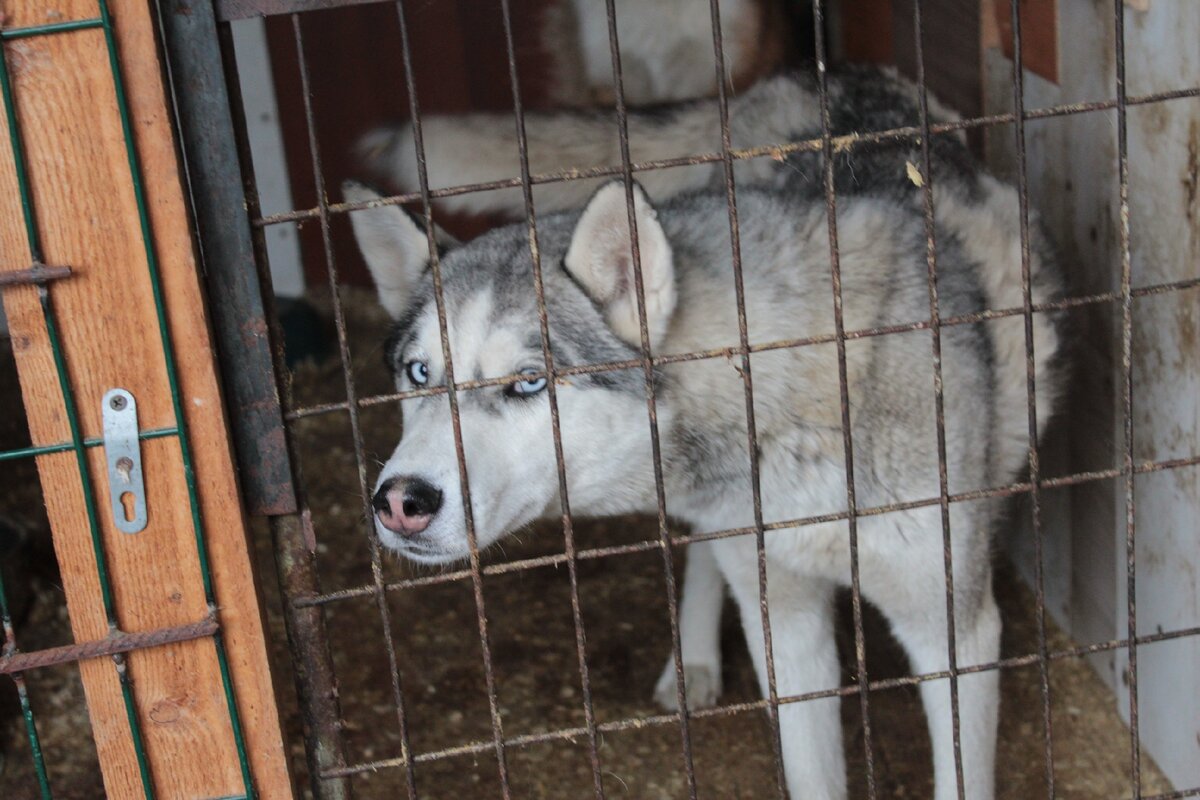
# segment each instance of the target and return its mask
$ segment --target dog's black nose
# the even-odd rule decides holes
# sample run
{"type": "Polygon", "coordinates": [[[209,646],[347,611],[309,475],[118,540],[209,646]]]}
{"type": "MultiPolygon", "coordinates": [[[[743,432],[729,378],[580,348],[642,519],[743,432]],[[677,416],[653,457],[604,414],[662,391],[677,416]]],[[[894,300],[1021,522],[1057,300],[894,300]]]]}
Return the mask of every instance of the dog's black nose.
{"type": "Polygon", "coordinates": [[[385,480],[379,487],[372,500],[372,507],[377,513],[384,514],[391,514],[391,507],[389,496],[393,489],[402,481],[396,477],[385,480]]]}
{"type": "Polygon", "coordinates": [[[431,516],[437,513],[441,506],[442,500],[442,492],[438,489],[420,478],[411,478],[404,487],[402,508],[405,515],[410,517],[431,516]]]}
{"type": "Polygon", "coordinates": [[[394,477],[386,480],[381,484],[372,501],[372,505],[381,524],[390,531],[405,536],[414,536],[424,531],[429,525],[441,506],[442,492],[421,478],[413,477],[394,477]]]}

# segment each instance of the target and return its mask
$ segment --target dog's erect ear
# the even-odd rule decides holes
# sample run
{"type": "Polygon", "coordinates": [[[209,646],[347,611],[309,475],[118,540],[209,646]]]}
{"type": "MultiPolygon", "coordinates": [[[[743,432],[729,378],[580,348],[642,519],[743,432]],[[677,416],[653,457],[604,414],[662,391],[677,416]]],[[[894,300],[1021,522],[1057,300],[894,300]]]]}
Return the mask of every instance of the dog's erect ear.
{"type": "MultiPolygon", "coordinates": [[[[412,289],[429,264],[429,249],[427,235],[422,223],[398,206],[390,205],[351,211],[349,215],[357,243],[375,283],[381,305],[394,318],[398,318],[404,311],[412,289]]],[[[347,202],[358,202],[382,199],[382,195],[357,181],[347,181],[342,184],[343,199],[347,202]]],[[[435,226],[435,239],[441,251],[458,245],[457,241],[435,226]]]]}
{"type": "MultiPolygon", "coordinates": [[[[564,263],[565,267],[604,310],[609,324],[621,339],[637,347],[641,341],[626,192],[623,182],[610,182],[595,193],[577,223],[564,263]]],[[[659,345],[665,333],[676,304],[677,296],[671,247],[652,207],[641,187],[635,183],[633,189],[634,206],[645,300],[646,319],[652,345],[659,345]]]]}

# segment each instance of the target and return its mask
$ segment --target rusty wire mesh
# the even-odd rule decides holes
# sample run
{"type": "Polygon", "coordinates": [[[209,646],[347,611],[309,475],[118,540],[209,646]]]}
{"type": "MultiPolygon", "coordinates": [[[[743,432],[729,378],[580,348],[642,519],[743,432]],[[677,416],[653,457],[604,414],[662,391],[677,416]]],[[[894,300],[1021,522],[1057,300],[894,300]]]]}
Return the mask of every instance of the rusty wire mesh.
{"type": "MultiPolygon", "coordinates": [[[[370,406],[430,395],[448,395],[471,556],[467,568],[389,582],[384,580],[379,543],[369,522],[366,530],[373,581],[364,586],[287,598],[293,609],[311,609],[360,597],[374,597],[380,616],[401,745],[396,756],[358,763],[339,762],[321,769],[314,782],[333,784],[355,774],[390,768],[405,770],[409,798],[417,798],[416,765],[468,754],[495,753],[502,796],[511,797],[507,750],[532,744],[586,738],[596,798],[605,796],[598,739],[602,733],[649,726],[677,726],[689,796],[698,796],[688,721],[761,709],[770,716],[780,797],[786,795],[778,720],[779,705],[822,698],[857,696],[860,704],[868,797],[879,797],[872,754],[870,696],[876,691],[946,679],[950,688],[958,797],[964,797],[962,757],[959,751],[958,677],[974,673],[1036,665],[1039,673],[1047,798],[1055,796],[1049,666],[1057,660],[1122,649],[1128,651],[1131,787],[1132,797],[1141,798],[1136,649],[1146,644],[1200,635],[1200,627],[1137,636],[1134,482],[1136,475],[1200,465],[1200,456],[1141,462],[1133,454],[1132,302],[1137,298],[1200,287],[1199,278],[1135,287],[1131,283],[1127,117],[1129,106],[1200,97],[1200,87],[1135,96],[1126,93],[1123,2],[1113,0],[1117,89],[1114,99],[1026,109],[1022,68],[1022,30],[1018,3],[1012,4],[1014,112],[941,123],[930,122],[925,71],[922,1],[914,2],[920,126],[834,137],[831,131],[826,82],[823,0],[812,0],[821,119],[821,137],[740,149],[732,147],[718,0],[710,2],[721,133],[721,151],[635,163],[631,159],[614,0],[606,0],[621,164],[531,174],[509,0],[501,0],[520,164],[518,178],[430,190],[404,2],[395,3],[403,47],[402,60],[417,154],[420,191],[384,198],[383,205],[419,202],[426,224],[446,378],[443,386],[360,397],[355,387],[330,230],[330,217],[367,207],[368,203],[332,203],[327,201],[299,12],[291,15],[305,104],[304,111],[318,206],[254,218],[256,228],[313,220],[319,221],[346,393],[345,401],[286,409],[288,421],[344,411],[350,421],[364,517],[373,518],[359,410],[370,406]],[[843,321],[833,151],[887,141],[920,141],[923,175],[931,176],[930,137],[953,132],[1012,124],[1015,134],[1021,229],[1021,306],[948,317],[940,316],[932,184],[926,179],[923,192],[929,307],[928,319],[869,329],[846,329],[843,321]],[[432,216],[432,200],[466,193],[518,187],[522,190],[545,370],[462,382],[455,380],[432,216]],[[665,355],[651,353],[633,202],[633,175],[639,171],[720,162],[723,167],[739,332],[738,344],[705,351],[665,355]],[[551,352],[533,195],[535,184],[614,176],[625,184],[640,327],[640,358],[559,368],[551,352]],[[1025,125],[1027,121],[1114,110],[1117,114],[1121,269],[1119,289],[1036,304],[1031,292],[1028,188],[1025,125]],[[750,345],[747,331],[734,166],[739,160],[782,157],[797,152],[821,153],[835,324],[834,334],[750,345]],[[562,553],[482,565],[476,540],[458,405],[460,392],[546,376],[565,546],[562,553]],[[648,427],[654,461],[658,538],[628,544],[579,550],[575,542],[555,387],[573,375],[633,368],[643,370],[648,427]],[[668,527],[653,372],[661,365],[713,358],[738,359],[743,380],[754,515],[752,526],[699,534],[673,534],[668,527]],[[751,354],[832,343],[837,351],[847,496],[845,511],[765,523],[759,482],[751,354]],[[846,360],[847,341],[920,330],[930,331],[939,487],[938,496],[860,508],[854,490],[853,444],[846,360]],[[576,569],[578,561],[658,549],[662,553],[680,712],[598,723],[595,717],[576,569]],[[1039,456],[1033,342],[1033,314],[1118,303],[1121,310],[1121,366],[1122,432],[1120,467],[1043,477],[1039,456]],[[940,511],[945,563],[948,669],[900,678],[873,681],[867,672],[857,551],[857,519],[935,505],[940,511]],[[769,692],[763,700],[699,709],[686,707],[672,549],[735,536],[755,536],[769,692]],[[767,600],[765,538],[771,532],[842,520],[849,526],[856,684],[792,696],[780,696],[776,688],[767,600]],[[585,725],[535,734],[506,736],[496,690],[483,589],[483,577],[559,565],[567,566],[585,725]],[[1016,316],[1024,321],[1029,478],[1013,483],[956,493],[949,492],[941,362],[941,329],[1016,316]],[[466,580],[472,586],[493,737],[434,751],[413,753],[387,598],[389,592],[466,580]],[[955,502],[1029,495],[1035,559],[1038,652],[962,667],[956,662],[950,508],[955,502]],[[1050,650],[1046,634],[1041,495],[1045,490],[1115,479],[1123,481],[1128,625],[1126,637],[1066,649],[1050,650]]],[[[1200,796],[1197,787],[1155,797],[1200,796]]],[[[324,733],[337,743],[336,719],[324,733]]]]}

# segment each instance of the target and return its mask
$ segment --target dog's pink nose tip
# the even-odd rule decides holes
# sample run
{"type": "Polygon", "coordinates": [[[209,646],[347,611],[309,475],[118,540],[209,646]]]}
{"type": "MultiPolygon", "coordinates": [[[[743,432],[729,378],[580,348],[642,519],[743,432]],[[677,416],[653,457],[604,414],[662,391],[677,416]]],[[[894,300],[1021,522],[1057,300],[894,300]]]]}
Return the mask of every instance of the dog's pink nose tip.
{"type": "Polygon", "coordinates": [[[441,506],[442,492],[423,479],[413,478],[391,478],[382,483],[373,499],[372,505],[381,524],[389,530],[402,536],[415,536],[426,530],[441,506]]]}

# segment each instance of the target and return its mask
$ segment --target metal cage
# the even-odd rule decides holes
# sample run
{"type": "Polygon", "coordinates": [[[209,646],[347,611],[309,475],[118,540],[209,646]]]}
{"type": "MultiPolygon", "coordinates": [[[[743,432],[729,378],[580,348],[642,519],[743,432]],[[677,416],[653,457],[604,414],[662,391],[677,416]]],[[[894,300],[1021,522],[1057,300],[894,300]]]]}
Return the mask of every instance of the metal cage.
{"type": "MultiPolygon", "coordinates": [[[[385,205],[418,203],[428,230],[447,385],[416,391],[363,396],[354,379],[330,225],[334,216],[367,207],[365,203],[331,203],[326,199],[324,166],[315,124],[301,13],[365,0],[225,0],[194,6],[183,0],[158,0],[159,16],[200,245],[205,263],[213,317],[248,511],[270,517],[314,796],[350,797],[352,776],[382,770],[403,770],[409,798],[419,797],[417,774],[423,764],[453,757],[494,753],[501,796],[513,797],[506,755],[514,748],[555,741],[586,740],[595,797],[606,796],[600,741],[604,734],[650,726],[677,726],[688,797],[703,793],[692,759],[692,721],[760,709],[770,718],[779,794],[786,797],[778,720],[779,706],[828,697],[858,697],[869,798],[886,796],[877,784],[872,749],[871,696],[882,690],[945,679],[951,688],[958,797],[965,797],[958,731],[958,679],[963,674],[1034,666],[1039,672],[1046,797],[1056,797],[1049,669],[1054,661],[1119,650],[1128,653],[1130,794],[1143,800],[1200,796],[1200,786],[1154,796],[1142,794],[1137,651],[1150,643],[1200,636],[1200,626],[1139,635],[1136,597],[1135,476],[1200,465],[1200,454],[1151,462],[1134,458],[1133,314],[1135,298],[1196,289],[1200,277],[1134,287],[1132,279],[1129,210],[1128,109],[1200,97],[1200,86],[1136,96],[1125,89],[1125,0],[1112,0],[1117,95],[1103,100],[1026,109],[1020,4],[1012,4],[1014,111],[934,124],[928,116],[922,0],[913,4],[921,126],[837,137],[831,133],[825,81],[827,3],[812,0],[822,136],[738,150],[732,145],[718,0],[710,0],[721,129],[721,150],[641,163],[631,159],[614,0],[606,0],[621,164],[541,174],[531,173],[510,1],[501,0],[514,125],[520,145],[520,177],[431,191],[426,173],[407,5],[401,0],[394,5],[403,43],[401,58],[420,173],[420,192],[386,198],[385,205]],[[433,199],[502,188],[521,188],[534,271],[544,369],[549,395],[562,517],[562,553],[483,564],[476,544],[458,406],[460,392],[527,379],[529,375],[459,381],[454,374],[431,211],[433,199]],[[1022,305],[947,318],[939,311],[933,186],[923,181],[929,317],[910,324],[848,330],[843,322],[833,152],[883,141],[918,141],[922,152],[921,176],[931,176],[930,137],[1009,124],[1014,127],[1022,233],[1022,305]],[[379,543],[369,523],[362,529],[370,558],[370,583],[322,592],[315,560],[316,533],[296,463],[293,422],[318,415],[343,414],[350,424],[362,512],[372,520],[370,470],[358,414],[364,408],[430,394],[446,394],[452,418],[471,554],[468,568],[396,581],[385,580],[379,543]],[[606,176],[620,178],[625,184],[640,321],[641,358],[567,368],[557,367],[551,354],[533,195],[535,185],[606,176]],[[650,345],[633,206],[633,180],[638,173],[706,162],[723,168],[739,328],[738,343],[702,352],[656,356],[650,345]],[[1026,127],[1028,122],[1094,112],[1116,112],[1120,221],[1120,289],[1036,304],[1031,292],[1026,127]],[[751,345],[743,293],[735,162],[801,152],[821,153],[835,324],[834,335],[751,345]],[[658,538],[618,546],[581,548],[575,542],[555,387],[573,375],[634,368],[644,375],[647,423],[654,459],[658,538]],[[754,505],[754,526],[684,536],[668,529],[653,372],[660,365],[706,359],[736,361],[743,380],[754,505]],[[847,492],[844,511],[804,519],[764,522],[758,470],[751,353],[819,345],[836,347],[847,492]],[[856,498],[845,344],[850,341],[913,331],[930,332],[940,492],[919,500],[862,508],[856,498]],[[577,566],[581,561],[655,551],[662,554],[680,711],[599,723],[594,710],[577,566]],[[857,556],[858,519],[919,507],[939,508],[943,533],[949,669],[882,681],[868,674],[857,556]],[[1028,477],[1015,483],[955,494],[948,487],[941,364],[941,329],[1003,318],[1023,318],[1027,361],[1028,477]],[[856,677],[855,684],[794,697],[776,691],[767,600],[765,540],[774,531],[833,521],[848,523],[856,677]],[[688,710],[680,643],[673,554],[691,543],[751,535],[757,546],[761,615],[770,689],[764,700],[688,710]],[[1034,314],[1107,305],[1120,311],[1120,459],[1115,467],[1045,478],[1039,456],[1033,350],[1034,314]],[[484,583],[488,577],[551,566],[567,568],[584,725],[515,737],[506,731],[493,670],[484,583]],[[961,669],[956,663],[950,508],[956,502],[1027,495],[1035,553],[1038,651],[961,669]],[[414,700],[402,681],[388,596],[414,587],[469,581],[475,607],[492,736],[421,753],[410,745],[408,709],[414,700]],[[1123,491],[1127,635],[1062,650],[1047,643],[1041,496],[1046,490],[1116,480],[1123,491]],[[249,166],[226,22],[256,15],[288,15],[299,65],[317,206],[267,215],[260,213],[249,166]],[[319,226],[347,400],[302,407],[288,405],[283,357],[265,262],[264,232],[275,225],[305,222],[319,226]],[[377,608],[390,677],[390,702],[400,737],[399,751],[375,760],[350,763],[343,746],[336,673],[325,628],[324,609],[352,598],[370,598],[377,608]],[[228,214],[246,202],[249,215],[228,214]]],[[[20,654],[5,610],[6,644],[0,670],[16,679],[44,796],[48,797],[34,717],[20,677],[23,670],[108,654],[125,681],[121,652],[166,641],[210,636],[220,653],[220,628],[216,617],[187,630],[165,631],[159,637],[116,636],[107,643],[20,654]]],[[[53,332],[52,284],[61,272],[41,264],[32,204],[23,197],[33,270],[1,276],[4,284],[36,283],[53,332]]],[[[3,41],[83,27],[103,27],[114,48],[105,3],[100,0],[100,17],[85,22],[3,31],[3,41]]],[[[74,442],[1,453],[1,461],[52,451],[75,451],[86,482],[85,449],[98,443],[82,439],[73,423],[74,442]]],[[[21,141],[10,85],[0,59],[0,78],[19,165],[21,141]]],[[[175,429],[143,431],[142,437],[177,437],[188,458],[182,416],[175,429]]],[[[75,417],[61,353],[55,349],[69,419],[75,417]]],[[[246,798],[256,793],[238,736],[246,798]]],[[[137,716],[128,693],[129,722],[137,738],[137,716]]],[[[164,326],[163,347],[169,357],[171,345],[164,326]]],[[[196,514],[197,545],[205,546],[196,514]]]]}

